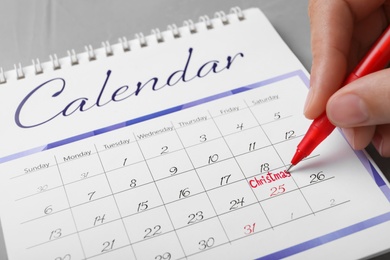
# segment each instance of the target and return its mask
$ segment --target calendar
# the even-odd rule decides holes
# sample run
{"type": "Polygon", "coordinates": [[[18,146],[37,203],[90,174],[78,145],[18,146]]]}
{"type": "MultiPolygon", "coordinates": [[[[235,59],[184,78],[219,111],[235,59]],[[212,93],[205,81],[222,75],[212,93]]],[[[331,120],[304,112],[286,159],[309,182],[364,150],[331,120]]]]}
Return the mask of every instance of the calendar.
{"type": "MultiPolygon", "coordinates": [[[[309,82],[308,74],[300,68],[266,77],[244,84],[234,81],[230,83],[209,79],[216,87],[212,91],[204,86],[201,80],[190,82],[197,91],[184,89],[179,95],[190,94],[182,98],[167,90],[158,97],[163,108],[155,109],[153,92],[147,92],[144,99],[133,108],[137,116],[129,117],[121,110],[112,110],[110,115],[116,120],[115,114],[120,113],[125,120],[111,124],[106,113],[89,116],[86,122],[88,131],[78,131],[82,121],[79,116],[77,123],[61,124],[57,134],[47,131],[48,138],[40,136],[24,149],[15,150],[1,158],[0,203],[1,220],[10,259],[43,259],[62,260],[85,259],[257,259],[299,258],[314,252],[318,259],[327,247],[335,243],[335,250],[348,249],[349,238],[376,226],[384,225],[388,232],[390,217],[390,191],[387,181],[363,152],[352,151],[338,129],[292,172],[286,171],[297,146],[311,123],[301,114],[309,82]],[[173,106],[170,101],[173,96],[176,100],[173,106]]],[[[197,77],[203,78],[224,69],[233,69],[234,62],[248,54],[241,55],[231,55],[221,69],[220,62],[204,62],[197,71],[197,77]]],[[[19,105],[19,124],[29,131],[55,120],[44,111],[30,121],[21,115],[24,108],[19,105]]],[[[87,105],[88,100],[79,98],[72,101],[58,115],[70,118],[77,109],[72,110],[77,100],[80,113],[95,107],[87,105]]],[[[65,88],[65,84],[56,78],[46,81],[29,94],[28,98],[37,93],[45,94],[46,83],[65,88]]],[[[167,85],[180,80],[184,82],[190,78],[183,70],[167,78],[167,85]]],[[[123,86],[112,92],[111,101],[119,101],[128,89],[123,86]]],[[[115,69],[106,72],[103,88],[111,84],[115,69]]],[[[186,70],[195,54],[198,46],[188,49],[186,70]]],[[[104,106],[102,91],[94,106],[104,106]]],[[[145,90],[141,87],[131,94],[142,97],[145,90]]],[[[258,12],[251,10],[246,16],[261,17],[258,12]]],[[[31,102],[25,98],[23,107],[31,102]]]]}

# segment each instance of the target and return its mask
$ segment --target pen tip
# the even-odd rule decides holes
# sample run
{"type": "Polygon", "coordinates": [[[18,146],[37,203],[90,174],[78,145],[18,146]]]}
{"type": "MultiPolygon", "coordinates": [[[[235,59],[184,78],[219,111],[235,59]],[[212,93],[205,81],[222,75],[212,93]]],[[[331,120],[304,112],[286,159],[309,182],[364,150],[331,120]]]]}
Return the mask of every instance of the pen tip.
{"type": "Polygon", "coordinates": [[[292,164],[288,167],[287,172],[291,172],[290,171],[294,165],[292,164]]]}

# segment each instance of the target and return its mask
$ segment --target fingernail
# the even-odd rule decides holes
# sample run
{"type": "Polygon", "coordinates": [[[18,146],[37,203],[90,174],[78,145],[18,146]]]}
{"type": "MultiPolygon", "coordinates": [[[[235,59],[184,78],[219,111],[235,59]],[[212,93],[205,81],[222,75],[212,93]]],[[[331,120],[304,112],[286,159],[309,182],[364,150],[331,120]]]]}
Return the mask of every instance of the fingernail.
{"type": "Polygon", "coordinates": [[[353,149],[354,147],[354,130],[351,128],[342,128],[343,133],[348,142],[351,146],[353,149]]]}
{"type": "Polygon", "coordinates": [[[328,105],[327,115],[332,121],[338,125],[344,125],[344,126],[360,124],[367,120],[368,120],[369,116],[368,111],[366,105],[362,99],[358,96],[353,94],[344,94],[346,95],[341,95],[331,99],[328,105]]]}
{"type": "Polygon", "coordinates": [[[309,105],[310,101],[311,103],[312,94],[313,96],[312,92],[311,88],[310,88],[308,93],[306,99],[304,106],[304,113],[305,115],[309,105]]]}
{"type": "Polygon", "coordinates": [[[383,141],[382,143],[383,139],[382,136],[380,134],[376,133],[373,138],[372,141],[372,143],[378,152],[378,153],[382,155],[382,147],[383,141]]]}

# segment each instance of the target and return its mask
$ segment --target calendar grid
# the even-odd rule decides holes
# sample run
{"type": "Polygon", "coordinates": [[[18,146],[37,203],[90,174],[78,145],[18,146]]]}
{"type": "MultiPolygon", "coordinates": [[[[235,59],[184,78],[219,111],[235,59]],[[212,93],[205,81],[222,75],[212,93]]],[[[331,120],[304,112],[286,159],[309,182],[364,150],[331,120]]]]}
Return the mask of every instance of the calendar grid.
{"type": "MultiPolygon", "coordinates": [[[[49,215],[44,215],[21,222],[20,224],[24,224],[33,221],[43,218],[48,217],[51,215],[63,212],[75,207],[81,206],[89,203],[88,201],[83,203],[72,206],[54,212],[49,215]]],[[[331,177],[324,179],[319,182],[308,184],[302,186],[299,188],[304,189],[311,186],[320,184],[320,183],[334,179],[336,177],[332,176],[331,177]]],[[[235,184],[243,180],[247,180],[255,175],[251,176],[242,178],[244,179],[240,179],[224,184],[227,186],[235,184]]],[[[249,204],[243,207],[249,206],[258,203],[269,200],[273,198],[266,198],[262,200],[257,200],[257,202],[249,204]]],[[[282,196],[290,192],[298,190],[298,188],[296,188],[279,195],[277,196],[282,196]]],[[[165,203],[166,205],[173,204],[181,199],[177,199],[170,202],[165,203]]],[[[112,194],[115,195],[125,192],[131,189],[131,187],[127,190],[120,191],[112,194]]],[[[140,213],[134,213],[132,214],[121,217],[125,218],[133,216],[140,213]]],[[[136,187],[141,187],[152,183],[153,182],[147,182],[136,187]]],[[[107,195],[95,200],[100,200],[111,196],[113,195],[107,195]]],[[[285,168],[285,166],[275,168],[269,170],[271,171],[276,170],[281,168],[285,168]]],[[[220,187],[209,188],[208,191],[212,191],[217,189],[220,187]]],[[[191,195],[194,196],[204,193],[200,192],[193,194],[191,195]]],[[[229,159],[225,159],[215,163],[220,163],[229,159]]],[[[86,228],[88,229],[79,230],[79,232],[82,232],[91,228],[86,228]]],[[[177,175],[183,174],[191,170],[182,172],[177,175]]],[[[157,206],[149,209],[154,209],[163,206],[157,206]]],[[[159,180],[167,179],[171,177],[166,177],[159,180]]],[[[226,213],[222,213],[219,215],[228,214],[226,213]]],[[[340,204],[350,201],[349,201],[341,202],[340,204]]],[[[59,185],[56,189],[61,188],[59,185]]],[[[321,210],[315,212],[319,212],[323,210],[321,210]]],[[[201,166],[197,168],[202,168],[201,166]]],[[[48,190],[44,192],[51,191],[48,190]]],[[[207,166],[202,166],[205,167],[207,166]]]]}
{"type": "Polygon", "coordinates": [[[175,233],[175,236],[178,241],[181,248],[182,253],[183,253],[185,258],[187,258],[187,256],[181,241],[177,233],[177,231],[170,215],[160,191],[157,185],[154,177],[152,173],[148,163],[143,152],[141,147],[136,137],[133,132],[133,134],[134,138],[139,150],[141,150],[140,151],[148,169],[150,175],[152,179],[152,181],[155,187],[158,192],[159,196],[163,203],[163,205],[162,205],[166,213],[173,228],[173,232],[175,233]]]}
{"type": "Polygon", "coordinates": [[[77,230],[76,220],[75,219],[69,198],[68,193],[66,190],[65,186],[61,172],[60,167],[59,169],[58,162],[56,156],[54,156],[54,158],[57,168],[61,181],[63,188],[67,201],[72,218],[74,227],[76,231],[78,239],[79,242],[82,250],[83,257],[86,258],[86,254],[83,246],[82,243],[81,239],[80,234],[77,230]]]}
{"type": "MultiPolygon", "coordinates": [[[[249,109],[249,110],[259,126],[262,130],[269,141],[272,145],[272,147],[276,153],[279,158],[283,163],[286,168],[287,169],[286,165],[283,160],[283,159],[280,155],[279,151],[275,148],[275,146],[272,142],[267,133],[254,114],[251,108],[244,99],[244,102],[249,109]]],[[[293,175],[291,175],[291,178],[295,184],[306,203],[312,213],[313,215],[314,213],[314,212],[311,206],[307,200],[305,196],[302,192],[293,175]]]]}
{"type": "Polygon", "coordinates": [[[176,128],[174,128],[175,133],[181,144],[183,148],[191,163],[192,167],[194,170],[197,176],[197,177],[201,184],[205,194],[207,195],[208,200],[212,206],[213,209],[216,217],[217,217],[218,221],[221,226],[228,241],[230,244],[230,239],[223,224],[222,223],[218,214],[207,191],[207,190],[203,183],[202,179],[201,179],[197,170],[191,158],[188,153],[180,136],[177,132],[176,128]]]}
{"type": "MultiPolygon", "coordinates": [[[[62,212],[70,209],[76,207],[84,205],[89,203],[90,202],[86,202],[79,204],[62,209],[55,212],[51,213],[51,215],[62,212]]],[[[321,181],[321,182],[314,183],[302,186],[301,185],[301,189],[315,185],[317,185],[323,182],[336,178],[333,176],[322,180],[321,181]]],[[[49,217],[50,215],[42,215],[42,216],[24,221],[20,223],[23,224],[42,218],[49,217]]],[[[232,185],[241,181],[249,178],[244,178],[244,179],[240,179],[226,184],[226,186],[231,185],[232,185]]],[[[298,188],[291,190],[279,195],[280,196],[284,196],[282,195],[287,194],[290,192],[298,190],[298,188]]],[[[181,199],[177,199],[170,202],[164,203],[167,205],[174,203],[180,200],[181,199]]],[[[126,218],[140,213],[133,213],[135,214],[125,215],[127,216],[122,216],[122,218],[126,218]]],[[[143,184],[142,184],[136,187],[141,187],[153,183],[151,182],[143,184]]],[[[269,200],[273,198],[266,198],[262,200],[258,200],[259,204],[263,201],[269,200]]],[[[95,200],[99,200],[112,196],[112,195],[108,195],[97,199],[95,200]]],[[[219,188],[220,187],[215,187],[210,189],[207,191],[212,191],[219,188]]],[[[113,194],[114,195],[127,191],[128,190],[124,190],[113,194]]],[[[192,195],[193,196],[199,195],[200,194],[204,192],[200,192],[192,195]]],[[[79,230],[79,232],[82,232],[91,228],[86,228],[88,229],[79,230]]],[[[244,207],[255,204],[258,202],[250,204],[242,207],[244,207]]],[[[283,166],[284,167],[275,168],[270,171],[285,167],[283,166]]],[[[226,213],[222,213],[219,215],[228,214],[226,213]]],[[[154,207],[157,208],[162,206],[158,206],[154,207]]],[[[154,208],[150,208],[150,209],[154,209],[154,208]]],[[[179,173],[181,174],[185,173],[183,172],[184,173],[179,173]]],[[[168,178],[170,177],[165,177],[168,178]]],[[[59,188],[61,187],[56,187],[59,188]]],[[[346,202],[341,202],[344,203],[346,202]]]]}
{"type": "MultiPolygon", "coordinates": [[[[258,235],[258,234],[266,232],[278,227],[286,224],[292,222],[305,218],[306,218],[314,215],[311,213],[293,219],[277,225],[269,227],[269,228],[258,231],[255,231],[254,233],[246,235],[245,237],[241,237],[239,238],[233,239],[229,242],[222,243],[214,246],[214,247],[205,250],[212,250],[218,247],[224,246],[224,245],[233,243],[237,241],[242,240],[248,237],[258,235]]],[[[198,252],[191,254],[187,255],[187,257],[189,257],[200,254],[203,252],[198,252]]],[[[346,202],[342,203],[339,205],[346,203],[346,202]]],[[[182,258],[178,258],[180,259],[184,259],[184,257],[182,258]]],[[[323,211],[322,209],[321,211],[317,211],[319,212],[323,211]]],[[[227,213],[226,213],[224,214],[229,214],[227,213]]]]}
{"type": "MultiPolygon", "coordinates": [[[[220,129],[215,121],[214,117],[208,112],[214,124],[218,130],[221,136],[229,150],[232,155],[232,157],[239,168],[241,172],[244,177],[245,181],[248,182],[248,179],[243,170],[241,166],[237,160],[236,157],[230,147],[220,129]]],[[[262,211],[262,212],[265,216],[271,229],[273,229],[272,223],[270,222],[269,218],[266,213],[259,200],[256,194],[252,188],[251,191],[253,195],[254,195],[262,211]]],[[[265,147],[261,147],[260,149],[264,148],[265,147]]],[[[249,150],[248,154],[250,152],[249,150]]],[[[233,132],[232,135],[234,134],[233,132]]],[[[239,154],[238,156],[240,156],[239,154]]]]}
{"type": "MultiPolygon", "coordinates": [[[[246,235],[247,236],[234,239],[230,240],[230,242],[225,242],[220,245],[228,244],[238,240],[245,239],[245,237],[267,231],[294,221],[313,215],[314,214],[307,214],[293,219],[270,227],[262,230],[256,231],[254,233],[246,235]]],[[[337,207],[350,202],[350,200],[347,200],[329,207],[314,212],[316,213],[320,213],[329,209],[337,207]]],[[[83,232],[93,229],[95,227],[91,227],[82,230],[78,230],[77,232],[67,234],[56,240],[61,239],[83,232]]],[[[273,198],[269,198],[243,206],[241,207],[244,208],[252,206],[260,203],[264,201],[272,199],[273,198]]],[[[48,241],[28,247],[28,249],[40,246],[54,241],[55,240],[48,241]]],[[[188,227],[184,226],[171,231],[167,231],[166,233],[170,233],[179,230],[185,229],[188,227]]],[[[154,239],[152,238],[147,238],[142,241],[137,241],[131,244],[132,245],[140,243],[147,240],[154,239]]],[[[103,225],[111,223],[116,221],[120,219],[113,219],[113,220],[105,222],[103,225]]],[[[204,219],[205,221],[210,219],[217,218],[217,216],[212,216],[212,217],[204,219]]],[[[226,212],[218,215],[218,216],[222,216],[230,213],[231,212],[226,212]]],[[[164,206],[161,205],[151,209],[159,208],[164,206]]],[[[195,254],[190,254],[183,258],[185,258],[195,254]]],[[[89,259],[95,256],[91,256],[84,259],[89,259]]],[[[132,215],[122,217],[125,218],[132,216],[132,215]]],[[[130,244],[123,246],[124,247],[128,247],[130,244]]],[[[286,194],[295,190],[293,190],[285,193],[286,194]]],[[[318,184],[311,184],[316,186],[318,184]]],[[[285,196],[283,194],[278,196],[285,196]]],[[[197,223],[191,225],[197,225],[197,223]]],[[[64,210],[69,210],[68,208],[64,210]]],[[[195,194],[195,196],[199,194],[195,194]]],[[[134,213],[137,214],[139,213],[134,213]]]]}
{"type": "MultiPolygon", "coordinates": [[[[103,173],[100,173],[97,175],[90,177],[91,178],[97,177],[99,175],[105,174],[106,178],[107,178],[103,163],[100,158],[98,150],[95,145],[96,151],[98,152],[94,153],[98,156],[103,168],[103,173]]],[[[250,206],[258,203],[261,208],[261,202],[267,200],[271,199],[273,198],[269,198],[260,201],[257,199],[258,202],[249,204],[241,208],[249,207],[250,206]]],[[[232,156],[217,162],[215,163],[222,163],[222,162],[227,160],[232,159],[236,160],[236,156],[232,155],[232,156]]],[[[270,227],[272,230],[274,226],[279,226],[290,222],[292,221],[288,221],[272,226],[270,222],[269,221],[270,227]]],[[[244,176],[244,178],[228,184],[231,185],[245,179],[247,182],[249,178],[244,176]]],[[[228,214],[229,212],[218,214],[215,211],[216,215],[216,219],[223,215],[228,214]]],[[[222,137],[213,139],[214,140],[222,138],[228,147],[230,148],[223,136],[221,132],[220,133],[222,137]]],[[[116,194],[111,189],[112,195],[108,195],[98,199],[97,200],[112,196],[116,194]]],[[[199,166],[201,167],[195,167],[193,164],[192,166],[195,170],[199,168],[205,167],[208,165],[199,166]]],[[[69,207],[69,209],[74,208],[72,207],[78,206],[89,203],[87,202],[85,203],[76,205],[69,207]]],[[[176,201],[168,202],[169,203],[164,203],[164,207],[167,205],[171,204],[176,202],[177,200],[176,201]]],[[[187,227],[179,227],[181,228],[177,228],[173,231],[171,232],[175,232],[178,230],[186,228],[187,227]]],[[[77,231],[77,233],[86,231],[87,230],[91,229],[93,228],[90,228],[86,229],[77,231]]],[[[218,187],[215,187],[204,192],[206,193],[211,190],[218,189],[218,187]]],[[[123,222],[123,218],[130,217],[131,215],[127,216],[120,216],[123,222]]],[[[308,215],[306,215],[296,218],[296,220],[306,216],[308,215]]],[[[179,173],[182,174],[190,171],[192,170],[190,170],[179,173]]],[[[290,192],[295,191],[293,190],[289,191],[288,190],[285,194],[287,194],[290,192]]],[[[212,217],[204,220],[205,221],[206,221],[215,217],[212,217]]],[[[282,168],[286,166],[284,166],[275,168],[276,169],[282,168]]],[[[133,244],[139,243],[143,241],[138,241],[133,244]]],[[[67,184],[65,185],[68,185],[73,183],[75,182],[71,182],[67,184]]],[[[142,184],[142,185],[146,185],[151,183],[151,182],[149,183],[142,184]]],[[[112,220],[112,221],[105,223],[106,224],[116,220],[112,220]]],[[[263,149],[266,147],[262,147],[258,149],[263,149]]],[[[139,161],[136,162],[132,164],[140,163],[139,162],[139,161]]],[[[155,180],[151,181],[155,183],[157,181],[155,180]]],[[[200,193],[196,194],[193,194],[193,196],[200,194],[200,193]]],[[[176,129],[175,127],[175,131],[178,136],[178,134],[176,131],[176,129]]],[[[147,162],[147,161],[144,157],[144,161],[147,162]]],[[[242,154],[237,155],[241,157],[242,154]]],[[[166,177],[162,179],[169,178],[170,177],[166,177]]],[[[284,194],[282,194],[278,196],[283,196],[284,194]]],[[[230,150],[231,154],[233,154],[231,150],[230,150]]],[[[220,222],[222,227],[223,226],[221,222],[220,222]]],[[[260,232],[264,231],[265,230],[261,230],[260,232]]],[[[69,234],[68,236],[72,235],[73,234],[69,234]]],[[[131,246],[133,243],[130,242],[131,246]]],[[[239,165],[237,161],[235,162],[239,165]]],[[[182,145],[184,144],[181,141],[182,145]]],[[[154,239],[152,238],[147,238],[150,239],[154,239]]],[[[137,146],[141,149],[141,147],[137,146]]],[[[92,257],[88,257],[88,259],[90,258],[92,257]]],[[[217,124],[216,127],[218,128],[217,124]]],[[[136,143],[138,144],[137,140],[136,143]]],[[[184,150],[185,148],[181,149],[184,150]]],[[[216,124],[215,121],[214,124],[216,124]]],[[[211,200],[210,203],[212,203],[211,200]]],[[[266,214],[265,211],[264,214],[266,214]]],[[[167,232],[168,233],[172,231],[167,232]]],[[[110,170],[113,171],[115,170],[110,170]]],[[[125,191],[120,191],[123,192],[125,191]]],[[[134,213],[137,214],[139,213],[134,213]]],[[[66,237],[65,235],[64,238],[66,237]]],[[[184,253],[184,248],[183,251],[184,253]]],[[[130,237],[129,240],[130,241],[130,237]]]]}
{"type": "MultiPolygon", "coordinates": [[[[130,247],[136,259],[136,255],[129,236],[128,231],[123,221],[123,216],[122,216],[119,208],[118,203],[114,195],[114,193],[109,180],[106,173],[104,165],[100,156],[97,148],[96,145],[94,145],[96,153],[103,170],[103,173],[105,177],[110,189],[111,195],[107,195],[110,196],[112,196],[113,199],[121,221],[123,228],[124,232],[125,231],[129,244],[130,247]]],[[[115,221],[114,219],[113,221],[115,221]]]]}
{"type": "MultiPolygon", "coordinates": [[[[268,228],[263,230],[257,231],[251,234],[249,234],[244,237],[237,238],[230,241],[230,244],[235,242],[246,238],[252,236],[268,231],[291,222],[292,222],[314,215],[311,213],[293,219],[268,228]]],[[[331,207],[317,211],[314,213],[319,213],[326,210],[340,206],[351,201],[348,201],[350,200],[346,201],[331,207]]],[[[224,242],[226,243],[219,244],[207,250],[212,250],[218,247],[220,247],[224,245],[229,244],[229,242],[224,242]]],[[[187,257],[193,256],[199,254],[203,253],[202,252],[199,252],[195,253],[187,255],[187,257]]],[[[181,259],[185,259],[183,258],[178,258],[181,259]]],[[[223,214],[227,214],[229,213],[225,213],[223,214]]]]}
{"type": "MultiPolygon", "coordinates": [[[[222,133],[218,127],[218,126],[214,120],[214,117],[210,116],[210,117],[213,121],[214,124],[217,128],[221,136],[217,138],[211,139],[210,141],[221,139],[224,140],[225,143],[229,149],[232,157],[228,157],[219,161],[215,162],[217,164],[232,159],[234,159],[237,164],[240,168],[241,172],[243,173],[241,167],[239,163],[237,162],[236,158],[238,155],[238,157],[246,154],[251,152],[242,153],[235,156],[231,150],[222,133]]],[[[253,190],[252,188],[251,190],[253,194],[254,194],[257,199],[257,203],[252,203],[245,206],[241,207],[242,208],[248,207],[252,205],[257,204],[262,208],[263,212],[266,216],[271,228],[285,224],[291,222],[291,221],[284,222],[273,226],[269,220],[266,213],[262,207],[261,203],[264,201],[272,199],[273,198],[262,199],[264,200],[259,200],[253,190]]],[[[105,171],[103,163],[101,160],[98,149],[97,148],[95,144],[96,153],[92,153],[98,156],[101,164],[103,168],[103,172],[100,173],[88,178],[94,178],[100,175],[104,175],[108,182],[106,170],[105,171]]],[[[219,221],[222,227],[224,228],[223,224],[220,222],[219,217],[223,215],[230,213],[228,212],[227,212],[219,214],[214,210],[216,215],[213,217],[207,218],[203,220],[206,221],[213,218],[218,218],[219,221]]],[[[192,164],[193,169],[188,170],[183,172],[178,173],[180,174],[184,174],[193,170],[202,169],[200,168],[207,167],[207,165],[204,165],[196,167],[196,166],[192,164]]],[[[247,177],[243,174],[244,177],[243,179],[239,179],[227,185],[231,185],[239,182],[243,180],[248,181],[248,178],[253,177],[251,176],[247,177]]],[[[100,200],[126,191],[126,190],[115,193],[111,190],[112,195],[103,196],[103,197],[96,199],[100,200]]],[[[152,183],[153,182],[156,186],[156,179],[155,181],[152,174],[151,174],[153,181],[146,183],[142,184],[136,187],[139,187],[144,186],[152,183]]],[[[187,149],[185,148],[183,142],[180,140],[183,147],[179,149],[172,152],[176,152],[187,149]]],[[[133,213],[135,214],[119,217],[121,218],[123,224],[123,218],[127,218],[140,213],[133,213]]],[[[166,210],[166,205],[168,205],[176,202],[180,200],[173,200],[175,201],[168,202],[163,205],[166,210]]],[[[68,207],[70,209],[77,206],[88,204],[90,202],[84,202],[86,203],[79,204],[72,206],[68,207]]],[[[298,188],[293,190],[288,191],[284,194],[278,195],[281,196],[287,194],[296,190],[300,190],[297,184],[298,188]]],[[[204,187],[205,193],[212,190],[218,189],[220,187],[215,187],[208,190],[204,187]]],[[[176,228],[171,232],[177,232],[177,230],[183,229],[187,227],[178,227],[180,228],[176,228]]],[[[76,180],[78,181],[66,183],[67,186],[76,182],[80,182],[82,180],[76,180]]],[[[284,166],[273,168],[275,169],[269,169],[272,170],[270,171],[279,169],[285,167],[285,164],[284,166]]],[[[274,145],[271,145],[273,144],[258,148],[259,149],[263,149],[274,145]]],[[[77,233],[86,231],[87,230],[91,229],[93,228],[90,228],[86,229],[77,231],[77,233]]],[[[179,139],[181,138],[177,132],[177,129],[174,127],[175,132],[179,139]]],[[[138,146],[142,153],[141,147],[140,147],[136,138],[135,137],[136,141],[133,142],[138,144],[138,146]]],[[[132,165],[142,162],[143,161],[137,161],[132,163],[132,165]]],[[[198,192],[200,193],[192,194],[192,196],[200,195],[198,194],[204,193],[202,192],[198,192]]],[[[169,176],[159,180],[159,181],[170,178],[169,176]]],[[[104,224],[107,224],[116,220],[117,219],[115,219],[111,221],[104,224]]],[[[147,160],[144,156],[144,162],[147,163],[147,160]]],[[[154,157],[148,158],[150,159],[157,158],[158,156],[154,157]]],[[[111,172],[117,170],[115,169],[110,169],[111,172]]],[[[139,243],[142,241],[138,241],[133,244],[139,243]]],[[[285,142],[289,140],[285,140],[281,142],[285,142]]],[[[300,219],[302,216],[297,218],[295,219],[300,219]]],[[[133,247],[132,249],[135,255],[135,253],[133,247]]],[[[226,231],[225,232],[226,236],[228,237],[226,231]]],[[[173,226],[173,223],[171,219],[171,223],[173,226]]],[[[133,243],[130,242],[131,247],[133,243]]],[[[188,147],[194,147],[195,145],[191,146],[188,147]]],[[[234,136],[234,133],[230,134],[234,136]]],[[[129,237],[128,236],[129,241],[131,241],[129,237]]],[[[182,249],[184,253],[184,248],[182,248],[182,249]]],[[[160,193],[161,198],[163,199],[161,195],[160,193]]],[[[161,206],[159,206],[155,207],[156,208],[161,206]]],[[[150,208],[150,209],[154,209],[155,208],[150,208]]],[[[150,239],[154,239],[152,238],[147,238],[150,239]]],[[[212,204],[211,199],[210,202],[212,204]]],[[[305,214],[303,217],[306,216],[305,214]]],[[[188,153],[187,156],[189,156],[188,153]]],[[[129,165],[124,166],[125,167],[129,165]]],[[[198,178],[200,178],[199,175],[198,178]]],[[[168,211],[167,214],[169,214],[168,211]]],[[[168,233],[172,231],[167,232],[168,233]]],[[[247,130],[242,130],[245,131],[247,130]]],[[[254,176],[257,174],[253,175],[254,176]]],[[[63,209],[66,210],[68,209],[63,209]]],[[[265,230],[260,230],[263,231],[265,230]]],[[[73,234],[68,234],[71,235],[73,234]]],[[[230,237],[229,239],[230,242],[230,237]]]]}

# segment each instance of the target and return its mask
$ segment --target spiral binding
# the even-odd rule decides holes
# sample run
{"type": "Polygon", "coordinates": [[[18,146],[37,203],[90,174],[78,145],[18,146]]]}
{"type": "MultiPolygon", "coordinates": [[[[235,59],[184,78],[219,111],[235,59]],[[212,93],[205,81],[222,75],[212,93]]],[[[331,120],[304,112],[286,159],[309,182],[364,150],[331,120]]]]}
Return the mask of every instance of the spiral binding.
{"type": "Polygon", "coordinates": [[[201,16],[199,19],[200,22],[206,25],[206,27],[208,30],[213,29],[213,25],[210,19],[207,15],[203,15],[205,16],[201,16]]]}
{"type": "Polygon", "coordinates": [[[67,51],[70,62],[71,60],[71,65],[74,66],[72,65],[77,65],[79,62],[78,58],[73,48],[71,51],[67,51]]]}
{"type": "Polygon", "coordinates": [[[193,21],[192,20],[188,20],[183,22],[183,26],[187,27],[189,30],[191,34],[196,33],[197,31],[197,29],[193,21]]]}
{"type": "Polygon", "coordinates": [[[49,56],[52,64],[53,69],[56,70],[61,68],[61,66],[56,54],[54,54],[54,58],[52,55],[49,56]]]}
{"type": "MultiPolygon", "coordinates": [[[[168,31],[174,38],[178,38],[182,37],[181,29],[185,28],[192,34],[196,34],[198,31],[198,25],[203,24],[208,31],[214,28],[213,19],[211,19],[206,15],[199,17],[199,23],[200,24],[195,23],[191,20],[187,20],[183,22],[183,27],[180,28],[175,24],[168,25],[167,31],[161,32],[158,28],[151,30],[151,35],[146,37],[143,33],[136,33],[134,41],[142,48],[147,47],[149,43],[148,42],[150,36],[155,39],[158,44],[165,42],[165,35],[168,31]]],[[[50,67],[54,70],[61,69],[63,61],[59,59],[56,54],[49,56],[50,60],[50,67]]],[[[80,61],[80,54],[77,55],[73,48],[71,51],[67,51],[69,61],[71,66],[79,65],[80,61]]],[[[98,49],[94,49],[90,44],[85,47],[85,53],[87,56],[89,61],[93,61],[97,59],[97,55],[98,49]]],[[[214,19],[217,19],[221,21],[223,25],[227,25],[230,23],[229,16],[222,11],[214,13],[214,19]]],[[[118,38],[118,45],[122,47],[123,52],[131,51],[130,41],[126,37],[118,38]]],[[[102,42],[102,49],[107,57],[114,55],[114,47],[107,41],[102,42]]],[[[25,78],[25,70],[19,62],[18,65],[14,64],[14,71],[16,75],[16,79],[19,80],[25,78]]],[[[37,60],[32,60],[32,66],[36,75],[44,73],[44,68],[38,58],[37,60]]],[[[238,20],[241,21],[245,19],[245,15],[239,7],[233,7],[230,11],[230,15],[235,15],[238,20]]],[[[0,84],[3,84],[7,82],[7,75],[0,66],[0,84]]]]}
{"type": "Polygon", "coordinates": [[[119,38],[119,42],[122,46],[124,52],[130,51],[130,47],[129,42],[126,37],[121,37],[123,38],[119,38]]]}
{"type": "Polygon", "coordinates": [[[108,41],[104,42],[102,42],[102,45],[105,50],[106,56],[112,56],[113,54],[113,52],[112,47],[108,41]]]}
{"type": "Polygon", "coordinates": [[[142,48],[147,46],[147,42],[145,36],[144,37],[143,33],[138,33],[136,34],[135,35],[135,36],[137,39],[141,47],[142,48]]]}
{"type": "Polygon", "coordinates": [[[151,31],[154,36],[156,39],[158,43],[160,43],[164,42],[164,38],[163,38],[162,34],[158,28],[154,29],[151,31]]]}
{"type": "Polygon", "coordinates": [[[0,83],[5,83],[6,81],[5,75],[3,70],[4,69],[0,68],[0,83]]]}
{"type": "Polygon", "coordinates": [[[33,65],[35,72],[36,75],[39,74],[43,73],[43,69],[41,64],[39,60],[40,59],[36,59],[36,61],[32,60],[33,65]]]}
{"type": "Polygon", "coordinates": [[[92,61],[96,59],[96,56],[95,51],[91,45],[87,45],[89,46],[85,46],[86,54],[87,52],[89,61],[92,61]]]}
{"type": "Polygon", "coordinates": [[[222,21],[223,25],[225,25],[229,24],[229,21],[226,15],[223,11],[220,11],[215,13],[215,18],[220,19],[222,21]]]}
{"type": "Polygon", "coordinates": [[[17,79],[21,79],[25,77],[23,69],[21,65],[21,63],[19,63],[17,68],[16,63],[14,66],[14,71],[15,69],[17,79]]]}
{"type": "Polygon", "coordinates": [[[173,25],[168,25],[168,29],[172,34],[174,38],[180,38],[181,36],[180,32],[177,26],[175,25],[177,24],[171,24],[173,25]]]}

